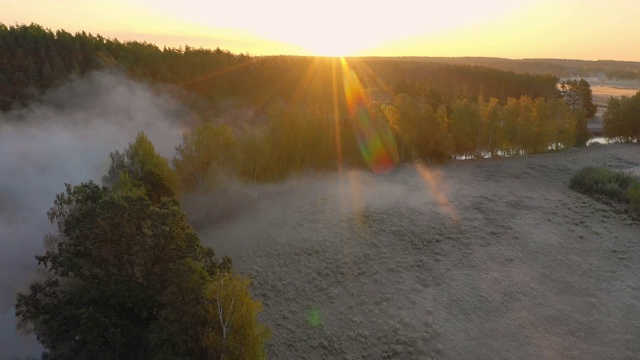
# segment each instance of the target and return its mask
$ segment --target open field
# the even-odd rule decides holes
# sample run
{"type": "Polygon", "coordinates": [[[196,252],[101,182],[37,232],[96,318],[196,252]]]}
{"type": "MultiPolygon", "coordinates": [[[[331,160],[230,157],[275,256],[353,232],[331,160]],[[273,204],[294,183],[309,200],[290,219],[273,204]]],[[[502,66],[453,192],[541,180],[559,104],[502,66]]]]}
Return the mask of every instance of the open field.
{"type": "Polygon", "coordinates": [[[265,303],[262,319],[273,329],[273,339],[267,349],[271,359],[379,359],[383,358],[416,359],[632,359],[640,353],[640,317],[634,315],[640,312],[640,223],[568,188],[568,182],[573,173],[587,164],[640,171],[640,145],[608,145],[569,150],[561,153],[507,159],[457,162],[441,167],[405,166],[383,176],[354,172],[291,180],[284,184],[258,187],[256,199],[240,191],[228,191],[224,197],[204,198],[190,210],[203,239],[221,254],[232,255],[236,269],[255,278],[255,294],[265,303]],[[205,209],[230,201],[223,217],[205,209]]]}

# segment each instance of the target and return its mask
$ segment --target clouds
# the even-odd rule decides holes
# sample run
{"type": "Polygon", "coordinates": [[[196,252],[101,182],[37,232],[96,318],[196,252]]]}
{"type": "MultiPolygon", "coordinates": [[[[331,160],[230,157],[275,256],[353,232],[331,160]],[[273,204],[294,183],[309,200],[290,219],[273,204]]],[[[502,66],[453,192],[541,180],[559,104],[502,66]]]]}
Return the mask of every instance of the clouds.
{"type": "Polygon", "coordinates": [[[2,247],[0,254],[0,354],[10,357],[27,353],[39,354],[41,350],[32,338],[26,340],[15,333],[15,320],[13,307],[16,292],[27,288],[27,284],[36,276],[37,265],[33,257],[45,251],[42,244],[43,236],[53,229],[46,219],[46,212],[51,205],[56,194],[64,190],[64,183],[75,184],[90,180],[99,181],[109,167],[109,152],[124,149],[140,131],[144,131],[162,156],[171,157],[181,140],[180,124],[189,114],[169,96],[155,92],[148,86],[132,81],[121,75],[109,72],[98,72],[81,79],[75,79],[48,93],[32,106],[0,115],[0,243],[2,247]]]}

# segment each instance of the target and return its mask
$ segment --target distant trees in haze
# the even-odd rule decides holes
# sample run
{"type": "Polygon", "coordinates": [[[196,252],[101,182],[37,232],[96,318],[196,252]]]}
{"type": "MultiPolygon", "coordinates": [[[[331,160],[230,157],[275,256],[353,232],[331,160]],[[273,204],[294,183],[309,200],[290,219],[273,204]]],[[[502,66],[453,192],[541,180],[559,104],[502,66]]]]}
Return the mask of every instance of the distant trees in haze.
{"type": "MultiPolygon", "coordinates": [[[[599,60],[595,61],[570,59],[554,59],[550,58],[532,59],[513,59],[490,57],[466,57],[403,57],[404,60],[428,63],[475,66],[486,67],[506,71],[512,71],[520,73],[541,74],[550,74],[561,78],[580,77],[601,77],[604,75],[607,79],[620,80],[640,79],[640,62],[634,61],[599,60]]],[[[391,57],[378,59],[393,59],[391,57]]]]}
{"type": "Polygon", "coordinates": [[[557,83],[559,79],[555,76],[544,74],[517,73],[509,71],[503,71],[487,67],[444,64],[403,60],[402,58],[396,61],[369,59],[354,62],[354,68],[363,76],[363,81],[367,87],[376,88],[377,78],[384,79],[392,88],[395,94],[405,93],[413,97],[419,97],[434,108],[442,104],[450,106],[458,99],[466,99],[474,102],[479,97],[498,99],[501,104],[505,104],[509,97],[518,98],[525,95],[534,98],[542,97],[548,99],[558,98],[557,83]]]}
{"type": "Polygon", "coordinates": [[[609,70],[605,71],[606,77],[610,79],[617,80],[640,80],[640,69],[631,70],[627,69],[623,69],[619,70],[609,70]]]}
{"type": "Polygon", "coordinates": [[[172,161],[172,163],[178,175],[183,186],[192,189],[204,190],[206,180],[212,181],[224,171],[227,170],[236,163],[237,143],[230,128],[225,125],[217,125],[207,122],[197,126],[192,130],[183,134],[183,143],[176,148],[176,155],[172,161]]]}

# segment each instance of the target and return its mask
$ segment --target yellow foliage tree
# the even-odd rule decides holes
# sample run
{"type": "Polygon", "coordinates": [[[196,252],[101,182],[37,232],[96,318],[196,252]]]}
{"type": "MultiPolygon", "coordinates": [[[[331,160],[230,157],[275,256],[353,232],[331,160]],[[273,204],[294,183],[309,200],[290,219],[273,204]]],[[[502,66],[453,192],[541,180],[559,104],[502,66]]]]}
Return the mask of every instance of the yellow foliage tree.
{"type": "Polygon", "coordinates": [[[205,289],[205,296],[210,307],[213,327],[210,327],[204,337],[205,346],[209,351],[209,357],[217,359],[242,360],[247,359],[265,359],[264,344],[271,336],[268,329],[258,321],[257,315],[262,309],[261,302],[253,300],[249,290],[250,282],[248,278],[232,273],[222,273],[215,276],[205,289]]]}

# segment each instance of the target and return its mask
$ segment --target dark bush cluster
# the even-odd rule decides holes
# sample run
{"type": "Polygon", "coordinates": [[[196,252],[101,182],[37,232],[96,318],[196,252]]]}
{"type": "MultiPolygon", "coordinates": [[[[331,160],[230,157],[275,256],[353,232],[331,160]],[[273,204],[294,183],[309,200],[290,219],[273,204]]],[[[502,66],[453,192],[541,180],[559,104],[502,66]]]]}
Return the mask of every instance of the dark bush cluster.
{"type": "Polygon", "coordinates": [[[640,217],[640,177],[626,172],[616,171],[602,167],[587,167],[582,169],[572,177],[570,187],[577,191],[602,200],[613,201],[624,204],[628,204],[632,213],[640,217]]]}

